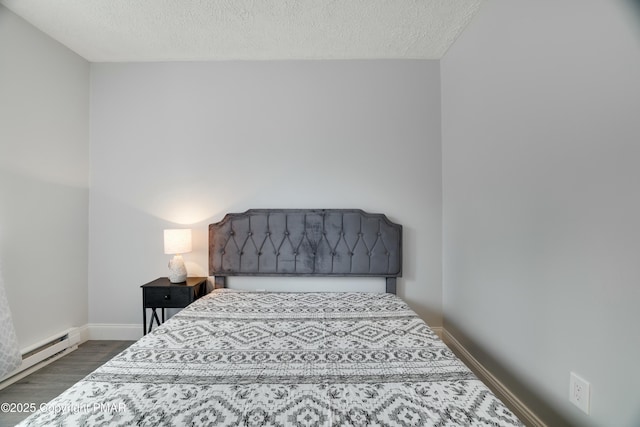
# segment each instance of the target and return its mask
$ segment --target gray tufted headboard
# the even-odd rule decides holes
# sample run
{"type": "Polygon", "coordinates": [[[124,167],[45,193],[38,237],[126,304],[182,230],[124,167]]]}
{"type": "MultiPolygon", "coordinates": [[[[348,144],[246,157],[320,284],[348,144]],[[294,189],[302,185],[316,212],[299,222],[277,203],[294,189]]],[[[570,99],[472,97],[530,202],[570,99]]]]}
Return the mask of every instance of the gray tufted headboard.
{"type": "Polygon", "coordinates": [[[370,214],[358,209],[253,209],[245,212],[228,214],[220,222],[209,225],[209,275],[215,277],[215,287],[225,287],[225,276],[363,276],[386,277],[386,292],[396,293],[396,278],[402,276],[402,226],[391,222],[383,214],[370,214]]]}

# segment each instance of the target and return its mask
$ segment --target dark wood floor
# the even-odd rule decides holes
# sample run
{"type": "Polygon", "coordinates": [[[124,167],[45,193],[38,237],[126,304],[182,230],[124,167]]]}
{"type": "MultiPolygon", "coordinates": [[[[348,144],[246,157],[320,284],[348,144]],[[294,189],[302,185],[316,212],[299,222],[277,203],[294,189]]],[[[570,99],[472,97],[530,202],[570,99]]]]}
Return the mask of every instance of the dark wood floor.
{"type": "MultiPolygon", "coordinates": [[[[0,391],[0,403],[35,403],[36,407],[51,400],[57,396],[133,343],[133,341],[88,341],[80,345],[78,349],[0,391]]],[[[13,426],[28,417],[31,413],[8,413],[0,410],[0,427],[13,426]]]]}

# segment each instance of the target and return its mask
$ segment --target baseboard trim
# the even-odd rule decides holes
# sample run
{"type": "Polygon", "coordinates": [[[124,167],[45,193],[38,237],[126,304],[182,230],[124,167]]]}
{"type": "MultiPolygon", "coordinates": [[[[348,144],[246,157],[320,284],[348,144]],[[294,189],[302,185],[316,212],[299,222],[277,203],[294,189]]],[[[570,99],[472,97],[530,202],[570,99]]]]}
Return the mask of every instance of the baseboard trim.
{"type": "Polygon", "coordinates": [[[78,340],[78,344],[81,344],[89,340],[89,324],[76,328],[75,335],[76,335],[78,340]]]}
{"type": "Polygon", "coordinates": [[[443,327],[441,326],[430,326],[429,328],[441,339],[443,340],[443,327]]]}
{"type": "Polygon", "coordinates": [[[478,376],[482,381],[486,383],[507,406],[528,426],[535,427],[547,427],[545,423],[539,418],[515,395],[475,358],[453,335],[449,333],[446,329],[442,328],[442,333],[443,341],[455,352],[460,356],[461,360],[471,368],[478,376]]]}
{"type": "Polygon", "coordinates": [[[88,334],[88,340],[137,340],[141,338],[143,334],[141,324],[87,324],[88,334]]]}

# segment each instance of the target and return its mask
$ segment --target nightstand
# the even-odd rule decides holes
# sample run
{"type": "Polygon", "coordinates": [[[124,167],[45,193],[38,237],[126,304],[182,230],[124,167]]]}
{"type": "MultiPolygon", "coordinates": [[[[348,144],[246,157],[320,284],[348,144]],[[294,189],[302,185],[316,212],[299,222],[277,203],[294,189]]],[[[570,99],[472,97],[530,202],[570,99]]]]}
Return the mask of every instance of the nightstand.
{"type": "Polygon", "coordinates": [[[186,282],[178,283],[171,283],[168,278],[162,277],[141,286],[143,294],[143,329],[144,335],[151,331],[155,320],[158,326],[165,321],[165,308],[183,308],[207,293],[206,287],[207,277],[188,277],[186,282]],[[147,329],[147,308],[152,310],[150,322],[147,329]],[[156,310],[162,308],[162,321],[161,323],[156,310]]]}

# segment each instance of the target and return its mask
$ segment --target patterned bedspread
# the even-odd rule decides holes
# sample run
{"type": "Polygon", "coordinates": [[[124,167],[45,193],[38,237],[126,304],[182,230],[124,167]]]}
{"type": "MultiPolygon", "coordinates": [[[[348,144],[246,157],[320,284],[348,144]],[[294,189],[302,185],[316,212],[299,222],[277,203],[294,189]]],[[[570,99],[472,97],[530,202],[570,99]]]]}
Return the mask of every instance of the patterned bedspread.
{"type": "Polygon", "coordinates": [[[46,412],[39,412],[24,421],[23,425],[160,426],[468,426],[510,426],[523,424],[452,353],[401,299],[391,294],[357,293],[246,293],[215,291],[183,310],[152,333],[144,337],[51,402],[46,412]]]}

